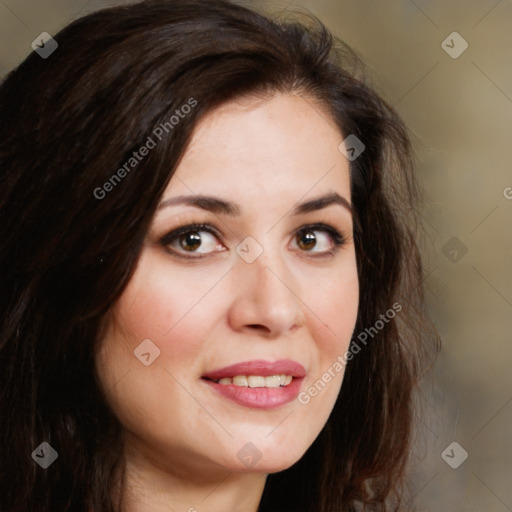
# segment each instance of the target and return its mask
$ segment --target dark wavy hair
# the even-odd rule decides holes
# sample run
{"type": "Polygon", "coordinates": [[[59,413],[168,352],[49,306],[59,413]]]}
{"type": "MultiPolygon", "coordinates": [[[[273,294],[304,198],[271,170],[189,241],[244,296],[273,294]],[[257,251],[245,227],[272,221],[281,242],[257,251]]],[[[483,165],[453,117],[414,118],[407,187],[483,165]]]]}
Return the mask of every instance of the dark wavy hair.
{"type": "Polygon", "coordinates": [[[271,96],[274,92],[297,93],[317,101],[335,122],[344,138],[353,133],[365,144],[365,151],[350,163],[355,245],[361,293],[355,334],[372,326],[396,301],[403,307],[347,365],[341,391],[325,427],[301,459],[288,469],[268,476],[259,512],[321,512],[398,510],[411,444],[416,386],[439,346],[425,310],[418,242],[418,187],[413,171],[414,159],[406,129],[395,111],[376,93],[356,52],[330,34],[318,19],[280,21],[224,0],[150,0],[139,3],[102,10],[75,21],[54,36],[60,46],[47,60],[33,52],[4,79],[0,87],[0,427],[2,450],[0,461],[0,509],[4,512],[24,511],[61,512],[119,511],[122,504],[112,493],[115,482],[124,477],[123,430],[101,392],[93,358],[102,334],[102,321],[131,278],[155,209],[185,150],[198,121],[220,104],[248,95],[271,96]],[[165,122],[193,96],[197,104],[150,154],[101,201],[94,193],[139,148],[158,125],[165,122]],[[44,440],[58,451],[58,463],[43,471],[31,458],[31,452],[44,440]]]}

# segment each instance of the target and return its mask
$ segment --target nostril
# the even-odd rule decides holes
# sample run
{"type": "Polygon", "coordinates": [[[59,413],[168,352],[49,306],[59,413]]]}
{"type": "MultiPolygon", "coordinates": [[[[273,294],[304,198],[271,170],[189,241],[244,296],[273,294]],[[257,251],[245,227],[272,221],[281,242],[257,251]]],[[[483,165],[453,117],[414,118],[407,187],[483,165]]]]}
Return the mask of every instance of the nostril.
{"type": "Polygon", "coordinates": [[[249,324],[247,327],[258,330],[262,330],[266,332],[270,332],[270,329],[267,327],[263,325],[259,324],[249,324]]]}

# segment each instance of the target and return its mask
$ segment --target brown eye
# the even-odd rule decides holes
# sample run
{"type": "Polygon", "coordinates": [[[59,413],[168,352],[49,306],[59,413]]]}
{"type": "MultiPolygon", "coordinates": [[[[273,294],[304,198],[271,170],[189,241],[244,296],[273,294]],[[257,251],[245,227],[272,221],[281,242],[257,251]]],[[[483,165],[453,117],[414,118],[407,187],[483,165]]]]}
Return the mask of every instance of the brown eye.
{"type": "Polygon", "coordinates": [[[344,237],[333,227],[323,223],[317,223],[302,227],[297,231],[293,240],[293,245],[301,252],[306,252],[313,256],[317,257],[333,255],[336,250],[345,243],[344,237]]]}
{"type": "Polygon", "coordinates": [[[186,251],[195,251],[201,244],[201,237],[198,232],[189,232],[179,236],[179,243],[180,247],[186,251]]]}
{"type": "Polygon", "coordinates": [[[307,231],[301,233],[297,235],[297,243],[299,247],[304,250],[309,250],[315,247],[316,243],[316,237],[313,231],[307,231]]]}
{"type": "Polygon", "coordinates": [[[192,224],[183,226],[172,231],[161,238],[160,243],[170,251],[178,256],[189,257],[199,257],[216,252],[224,251],[225,247],[219,242],[220,234],[208,225],[202,224],[192,224]]]}

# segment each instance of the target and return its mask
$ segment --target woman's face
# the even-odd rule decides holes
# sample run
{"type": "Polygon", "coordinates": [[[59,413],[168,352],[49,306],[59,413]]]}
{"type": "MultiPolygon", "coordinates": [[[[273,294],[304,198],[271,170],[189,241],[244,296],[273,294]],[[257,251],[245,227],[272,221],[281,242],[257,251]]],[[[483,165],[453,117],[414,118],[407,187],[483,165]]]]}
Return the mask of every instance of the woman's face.
{"type": "Polygon", "coordinates": [[[107,332],[97,356],[98,373],[111,407],[120,420],[137,454],[179,474],[226,471],[268,473],[283,470],[298,460],[315,439],[326,422],[340,390],[344,371],[332,372],[335,361],[346,352],[356,321],[359,288],[353,239],[348,161],[338,149],[343,137],[335,125],[313,101],[297,95],[278,94],[267,100],[247,100],[223,105],[201,121],[155,215],[133,277],[109,315],[107,332]],[[318,381],[330,367],[332,379],[305,405],[296,397],[318,381]],[[176,229],[193,224],[204,225],[184,229],[178,235],[176,229]],[[337,199],[312,202],[322,198],[337,199]]]}

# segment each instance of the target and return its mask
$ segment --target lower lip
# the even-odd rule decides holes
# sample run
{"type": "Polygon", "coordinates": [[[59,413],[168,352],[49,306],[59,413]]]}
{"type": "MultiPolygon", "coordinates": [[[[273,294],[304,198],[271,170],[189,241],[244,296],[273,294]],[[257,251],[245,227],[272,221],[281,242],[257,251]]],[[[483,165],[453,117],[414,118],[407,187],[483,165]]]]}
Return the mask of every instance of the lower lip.
{"type": "Polygon", "coordinates": [[[275,409],[292,401],[298,396],[303,378],[294,378],[289,385],[275,388],[267,388],[265,387],[255,388],[236,386],[232,384],[219,384],[213,381],[205,379],[204,380],[211,388],[221,395],[231,400],[240,405],[256,409],[267,410],[275,409]]]}

